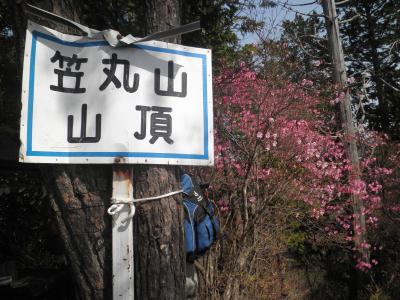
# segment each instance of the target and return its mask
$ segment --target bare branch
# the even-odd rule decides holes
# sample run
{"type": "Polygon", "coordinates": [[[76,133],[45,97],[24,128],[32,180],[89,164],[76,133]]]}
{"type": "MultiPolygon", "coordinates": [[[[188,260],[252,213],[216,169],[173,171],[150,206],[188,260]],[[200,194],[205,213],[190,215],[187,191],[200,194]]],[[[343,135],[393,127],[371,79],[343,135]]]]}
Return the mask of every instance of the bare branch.
{"type": "MultiPolygon", "coordinates": [[[[356,116],[361,108],[362,114],[361,119],[361,123],[364,123],[365,118],[366,114],[366,113],[363,102],[361,101],[363,100],[362,97],[359,97],[359,106],[356,112],[356,116]]],[[[368,101],[369,102],[371,101],[368,96],[367,87],[366,77],[364,76],[363,75],[363,80],[362,89],[363,95],[368,101]]]]}
{"type": "Polygon", "coordinates": [[[393,89],[394,91],[399,92],[400,92],[400,89],[397,88],[392,85],[383,79],[381,78],[379,78],[381,81],[389,87],[393,89]]]}
{"type": "Polygon", "coordinates": [[[389,52],[389,54],[390,56],[393,49],[396,45],[398,43],[400,43],[400,39],[395,41],[394,41],[391,46],[389,52]]]}
{"type": "Polygon", "coordinates": [[[305,6],[312,5],[317,3],[317,2],[316,0],[308,3],[296,4],[285,3],[287,4],[285,5],[292,6],[305,6]]]}
{"type": "Polygon", "coordinates": [[[327,38],[326,37],[322,37],[315,35],[307,34],[303,34],[305,35],[299,35],[298,38],[302,38],[303,37],[307,38],[307,37],[317,40],[327,41],[327,38]]]}
{"type": "Polygon", "coordinates": [[[277,1],[276,3],[281,6],[288,10],[293,12],[297,14],[312,17],[322,17],[326,18],[327,16],[323,14],[311,14],[303,13],[292,8],[290,4],[289,5],[287,0],[286,2],[277,1]]]}
{"type": "Polygon", "coordinates": [[[357,14],[352,17],[348,19],[339,21],[339,24],[342,24],[350,22],[362,16],[358,13],[355,13],[357,14]]]}
{"type": "Polygon", "coordinates": [[[307,56],[317,59],[319,59],[321,58],[312,54],[306,49],[305,48],[303,45],[302,41],[297,37],[297,34],[296,36],[297,41],[298,39],[298,44],[300,47],[304,52],[307,56]]]}
{"type": "Polygon", "coordinates": [[[343,0],[345,1],[340,1],[335,3],[336,5],[337,6],[342,5],[351,1],[352,0],[343,0]]]}

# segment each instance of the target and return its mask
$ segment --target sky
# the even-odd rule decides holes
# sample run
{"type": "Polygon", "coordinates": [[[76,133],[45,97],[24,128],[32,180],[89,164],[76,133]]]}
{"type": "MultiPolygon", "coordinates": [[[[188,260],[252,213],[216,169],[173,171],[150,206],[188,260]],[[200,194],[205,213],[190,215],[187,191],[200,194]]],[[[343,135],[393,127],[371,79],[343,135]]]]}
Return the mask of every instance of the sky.
{"type": "MultiPolygon", "coordinates": [[[[322,13],[322,9],[320,4],[316,3],[310,5],[300,6],[291,6],[294,5],[298,5],[313,2],[312,0],[283,0],[279,1],[275,1],[280,3],[279,5],[273,8],[263,9],[250,10],[241,12],[243,15],[247,15],[259,21],[264,21],[266,26],[263,33],[264,37],[268,36],[270,38],[279,38],[280,36],[282,23],[286,20],[294,20],[296,13],[303,14],[309,14],[314,10],[318,13],[322,13]],[[282,5],[286,3],[285,7],[282,5]]],[[[243,37],[239,32],[240,43],[243,45],[256,42],[259,40],[257,34],[249,34],[243,37]]]]}

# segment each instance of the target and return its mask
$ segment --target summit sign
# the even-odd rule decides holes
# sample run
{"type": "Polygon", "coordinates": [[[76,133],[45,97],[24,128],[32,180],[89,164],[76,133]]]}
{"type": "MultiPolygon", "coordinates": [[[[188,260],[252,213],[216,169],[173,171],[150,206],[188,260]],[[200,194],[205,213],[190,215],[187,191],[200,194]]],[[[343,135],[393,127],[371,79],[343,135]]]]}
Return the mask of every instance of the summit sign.
{"type": "Polygon", "coordinates": [[[29,22],[26,39],[22,97],[20,161],[34,163],[113,163],[120,161],[127,163],[169,164],[190,165],[213,165],[213,134],[211,60],[211,50],[201,49],[154,41],[144,42],[121,48],[113,48],[104,40],[95,40],[83,37],[66,35],[29,22]]]}

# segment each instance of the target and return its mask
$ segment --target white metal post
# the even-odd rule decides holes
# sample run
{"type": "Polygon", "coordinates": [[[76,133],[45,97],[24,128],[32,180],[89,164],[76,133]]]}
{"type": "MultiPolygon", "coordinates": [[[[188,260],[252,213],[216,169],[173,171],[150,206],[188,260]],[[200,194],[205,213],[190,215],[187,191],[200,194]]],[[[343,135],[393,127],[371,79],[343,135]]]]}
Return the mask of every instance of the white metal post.
{"type": "MultiPolygon", "coordinates": [[[[133,247],[133,220],[129,216],[134,213],[134,205],[121,204],[119,212],[113,215],[112,236],[112,254],[113,290],[113,300],[130,300],[134,299],[134,270],[133,247]]],[[[130,166],[116,165],[113,168],[113,183],[112,202],[124,202],[133,200],[132,169],[130,166]]]]}

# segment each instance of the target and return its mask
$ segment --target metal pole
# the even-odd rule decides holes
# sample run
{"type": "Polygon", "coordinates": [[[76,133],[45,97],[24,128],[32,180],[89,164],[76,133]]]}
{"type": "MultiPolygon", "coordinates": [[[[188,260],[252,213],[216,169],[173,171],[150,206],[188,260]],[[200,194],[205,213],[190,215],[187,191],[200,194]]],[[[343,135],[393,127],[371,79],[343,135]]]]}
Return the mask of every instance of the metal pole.
{"type": "MultiPolygon", "coordinates": [[[[134,300],[134,268],[133,245],[133,221],[130,215],[134,213],[134,209],[133,205],[121,205],[121,210],[113,216],[112,233],[112,256],[113,288],[113,300],[134,300]]],[[[114,202],[122,202],[130,200],[133,200],[132,169],[129,165],[115,165],[113,168],[113,183],[112,198],[114,202]]]]}

